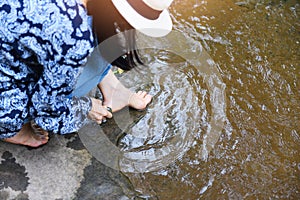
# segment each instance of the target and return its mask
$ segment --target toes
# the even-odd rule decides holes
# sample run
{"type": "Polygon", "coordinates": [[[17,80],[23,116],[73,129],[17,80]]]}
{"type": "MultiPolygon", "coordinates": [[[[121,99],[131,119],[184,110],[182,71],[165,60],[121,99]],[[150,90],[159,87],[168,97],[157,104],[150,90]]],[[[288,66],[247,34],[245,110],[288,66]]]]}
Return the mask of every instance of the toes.
{"type": "Polygon", "coordinates": [[[147,104],[151,101],[152,97],[151,95],[144,91],[143,91],[139,93],[141,95],[138,95],[142,98],[143,98],[144,103],[147,104]]]}
{"type": "Polygon", "coordinates": [[[147,94],[147,92],[143,91],[141,95],[144,99],[145,98],[147,94]]]}
{"type": "Polygon", "coordinates": [[[34,121],[31,121],[31,134],[31,139],[28,141],[27,146],[36,147],[46,144],[49,140],[49,133],[43,129],[38,126],[34,121]]]}
{"type": "Polygon", "coordinates": [[[48,139],[46,140],[47,139],[43,140],[39,140],[35,142],[31,142],[25,145],[32,147],[35,147],[33,148],[39,147],[47,143],[48,143],[48,139]]]}
{"type": "Polygon", "coordinates": [[[146,104],[149,104],[151,102],[152,98],[152,96],[148,94],[148,95],[145,96],[146,102],[146,104]]]}
{"type": "Polygon", "coordinates": [[[150,97],[152,96],[147,93],[148,92],[143,91],[139,91],[136,93],[139,97],[143,98],[147,98],[145,97],[150,96],[150,97]]]}
{"type": "Polygon", "coordinates": [[[39,135],[46,137],[48,137],[48,132],[39,127],[34,121],[31,121],[31,127],[32,129],[34,134],[39,135]]]}
{"type": "Polygon", "coordinates": [[[22,128],[14,137],[5,139],[5,141],[10,143],[28,146],[31,147],[38,147],[47,143],[49,139],[48,132],[42,129],[35,124],[32,124],[28,123],[24,125],[23,126],[22,128]]]}
{"type": "Polygon", "coordinates": [[[143,92],[144,91],[138,91],[136,94],[139,96],[141,96],[143,92]]]}
{"type": "Polygon", "coordinates": [[[142,110],[146,108],[149,103],[151,102],[152,98],[153,97],[146,92],[144,91],[139,91],[137,92],[132,94],[132,95],[129,101],[129,105],[134,108],[138,110],[142,110]]]}
{"type": "Polygon", "coordinates": [[[49,137],[47,133],[47,135],[42,134],[38,134],[34,133],[33,134],[30,140],[28,140],[28,144],[26,145],[30,146],[34,146],[38,145],[39,146],[38,144],[43,145],[41,144],[45,144],[49,141],[49,137]]]}

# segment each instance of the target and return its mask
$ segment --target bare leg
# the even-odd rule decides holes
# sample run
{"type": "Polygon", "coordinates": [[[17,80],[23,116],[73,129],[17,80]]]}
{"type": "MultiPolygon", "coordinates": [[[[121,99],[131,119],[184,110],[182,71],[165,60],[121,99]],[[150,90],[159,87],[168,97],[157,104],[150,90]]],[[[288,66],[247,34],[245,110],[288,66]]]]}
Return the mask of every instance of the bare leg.
{"type": "Polygon", "coordinates": [[[11,138],[4,139],[4,141],[15,144],[18,144],[33,147],[37,147],[47,143],[49,139],[48,134],[48,132],[43,130],[35,125],[32,125],[32,127],[30,122],[25,124],[24,124],[22,128],[18,133],[18,134],[11,138]]]}
{"type": "Polygon", "coordinates": [[[98,87],[101,91],[103,95],[104,100],[103,103],[105,106],[111,107],[113,112],[115,112],[120,110],[127,106],[129,106],[135,109],[140,110],[145,109],[147,105],[151,102],[152,96],[142,91],[135,93],[131,91],[122,84],[113,73],[111,70],[109,72],[104,78],[98,86],[98,87]]]}

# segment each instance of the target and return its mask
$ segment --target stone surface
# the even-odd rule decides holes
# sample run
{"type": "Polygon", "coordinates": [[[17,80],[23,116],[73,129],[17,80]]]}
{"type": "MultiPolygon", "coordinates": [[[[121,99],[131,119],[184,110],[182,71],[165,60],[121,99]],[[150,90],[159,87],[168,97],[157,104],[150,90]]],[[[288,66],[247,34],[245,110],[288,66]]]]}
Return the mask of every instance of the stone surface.
{"type": "Polygon", "coordinates": [[[105,166],[92,157],[82,144],[77,134],[67,135],[68,136],[51,135],[49,143],[39,148],[34,149],[18,145],[0,142],[0,200],[13,199],[29,199],[31,200],[64,199],[134,199],[136,194],[129,181],[124,175],[105,166]]]}

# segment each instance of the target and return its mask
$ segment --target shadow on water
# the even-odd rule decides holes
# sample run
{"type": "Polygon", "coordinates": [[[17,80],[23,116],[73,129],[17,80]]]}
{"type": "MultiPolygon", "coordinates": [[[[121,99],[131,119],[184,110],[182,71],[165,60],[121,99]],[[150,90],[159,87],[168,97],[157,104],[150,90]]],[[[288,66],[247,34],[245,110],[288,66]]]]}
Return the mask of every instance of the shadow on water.
{"type": "Polygon", "coordinates": [[[136,125],[130,128],[131,134],[127,135],[120,139],[119,144],[123,149],[147,150],[163,146],[166,141],[174,139],[177,132],[186,133],[195,132],[194,145],[184,154],[179,156],[176,161],[165,167],[153,172],[138,174],[127,174],[137,191],[143,194],[145,199],[262,199],[269,198],[300,199],[300,162],[299,97],[300,57],[299,46],[300,40],[299,1],[238,1],[226,0],[196,1],[176,0],[171,10],[176,30],[182,30],[190,36],[202,44],[216,63],[226,87],[226,104],[227,108],[225,126],[218,141],[206,159],[202,160],[199,151],[204,140],[203,136],[209,127],[208,120],[211,115],[210,111],[209,94],[202,78],[193,71],[193,67],[173,55],[163,51],[152,53],[148,58],[152,71],[146,73],[159,74],[157,82],[162,83],[157,85],[143,85],[141,77],[136,76],[127,79],[135,83],[134,89],[142,88],[150,91],[155,97],[143,119],[137,121],[136,125]],[[132,136],[139,133],[146,127],[151,130],[148,137],[136,139],[132,136]]]}

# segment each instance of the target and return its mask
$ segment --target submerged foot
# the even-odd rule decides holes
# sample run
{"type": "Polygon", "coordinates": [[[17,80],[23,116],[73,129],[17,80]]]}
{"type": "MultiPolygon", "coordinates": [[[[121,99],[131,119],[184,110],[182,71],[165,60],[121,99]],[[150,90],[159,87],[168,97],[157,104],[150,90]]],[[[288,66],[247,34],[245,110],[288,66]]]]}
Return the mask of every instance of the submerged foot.
{"type": "Polygon", "coordinates": [[[149,103],[151,102],[152,98],[153,97],[146,92],[144,91],[140,91],[136,93],[131,93],[131,95],[128,102],[128,106],[132,107],[133,108],[138,110],[142,110],[146,108],[149,103]]]}
{"type": "Polygon", "coordinates": [[[47,143],[49,139],[48,132],[42,129],[35,124],[33,123],[28,123],[24,125],[23,125],[22,129],[13,137],[5,139],[3,140],[6,142],[23,145],[31,147],[38,147],[42,145],[47,143]]]}
{"type": "Polygon", "coordinates": [[[142,110],[145,109],[152,99],[152,96],[147,93],[143,91],[138,91],[140,92],[135,93],[131,91],[127,88],[116,78],[114,74],[110,71],[108,74],[98,86],[98,87],[101,91],[102,92],[104,101],[103,100],[103,105],[110,107],[111,107],[113,112],[119,111],[125,107],[129,106],[130,107],[138,110],[142,110]]]}
{"type": "Polygon", "coordinates": [[[108,94],[103,94],[104,98],[103,105],[110,107],[111,107],[113,112],[119,111],[120,110],[128,106],[137,110],[144,110],[151,101],[152,100],[152,96],[143,91],[138,91],[140,92],[135,93],[126,88],[120,89],[116,88],[112,95],[108,94]]]}

